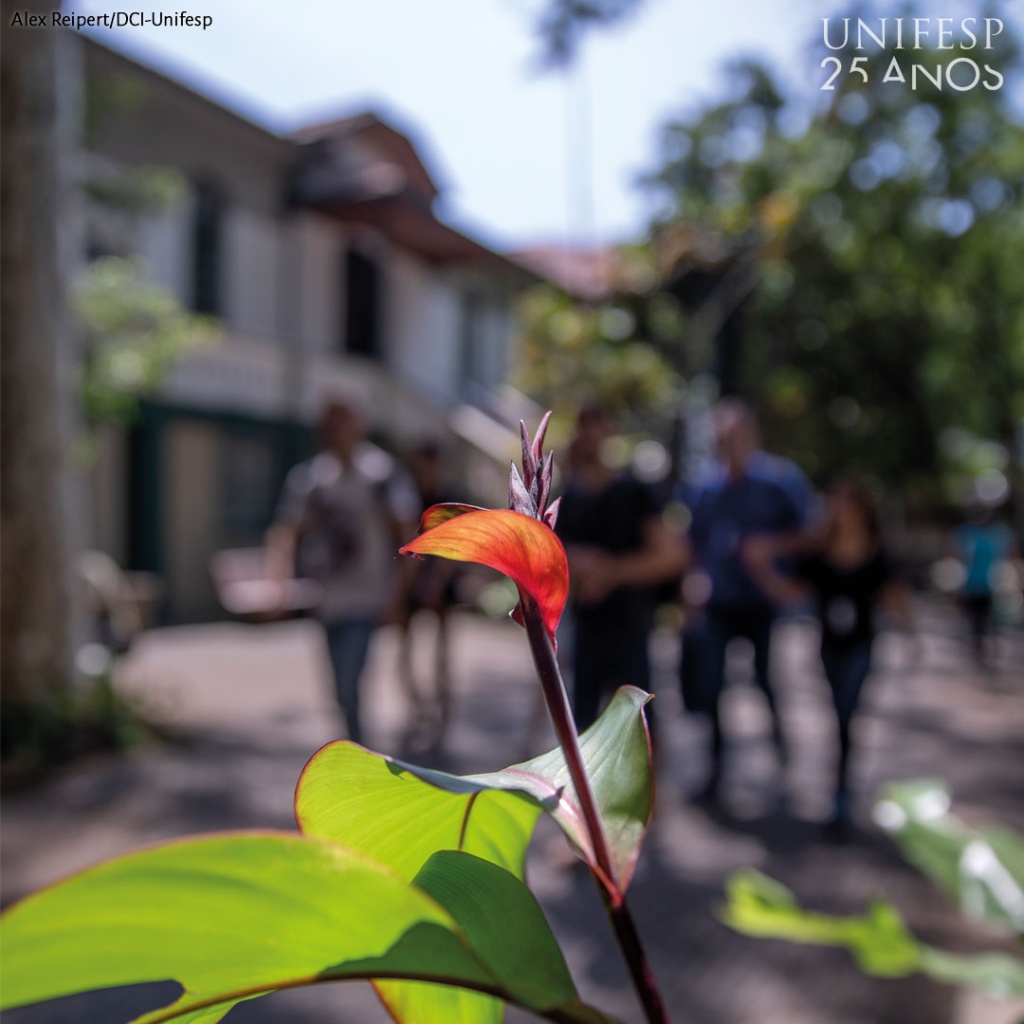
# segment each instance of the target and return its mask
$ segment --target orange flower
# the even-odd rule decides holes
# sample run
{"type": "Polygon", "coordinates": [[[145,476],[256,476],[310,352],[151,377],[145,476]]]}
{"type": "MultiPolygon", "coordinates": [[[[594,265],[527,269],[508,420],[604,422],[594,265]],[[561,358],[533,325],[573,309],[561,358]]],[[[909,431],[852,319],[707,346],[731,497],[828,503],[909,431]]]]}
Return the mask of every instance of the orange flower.
{"type": "Polygon", "coordinates": [[[522,608],[535,604],[552,641],[568,595],[568,565],[564,549],[553,530],[558,502],[546,507],[551,485],[552,458],[542,460],[541,447],[549,416],[543,419],[532,444],[524,424],[522,428],[524,473],[522,477],[513,463],[510,475],[510,510],[491,510],[455,503],[435,505],[423,512],[418,537],[400,549],[401,554],[435,556],[485,565],[507,575],[517,586],[521,600],[512,617],[523,625],[522,608]]]}

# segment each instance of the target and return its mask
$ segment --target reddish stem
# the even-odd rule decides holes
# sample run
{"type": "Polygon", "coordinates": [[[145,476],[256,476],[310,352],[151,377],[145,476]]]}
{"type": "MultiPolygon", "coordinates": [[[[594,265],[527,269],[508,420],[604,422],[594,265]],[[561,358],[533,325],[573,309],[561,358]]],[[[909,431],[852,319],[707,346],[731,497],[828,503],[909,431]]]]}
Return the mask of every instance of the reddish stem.
{"type": "Polygon", "coordinates": [[[582,760],[577,731],[550,637],[544,624],[538,607],[530,598],[522,602],[523,619],[548,710],[573,783],[597,866],[605,877],[605,885],[615,903],[621,898],[615,870],[592,788],[582,760]]]}
{"type": "Polygon", "coordinates": [[[649,1024],[670,1024],[667,1014],[623,893],[619,887],[617,876],[591,784],[583,763],[577,731],[551,640],[535,601],[521,595],[521,610],[535,664],[551,719],[570,774],[593,852],[594,861],[590,866],[611,924],[649,1024]]]}

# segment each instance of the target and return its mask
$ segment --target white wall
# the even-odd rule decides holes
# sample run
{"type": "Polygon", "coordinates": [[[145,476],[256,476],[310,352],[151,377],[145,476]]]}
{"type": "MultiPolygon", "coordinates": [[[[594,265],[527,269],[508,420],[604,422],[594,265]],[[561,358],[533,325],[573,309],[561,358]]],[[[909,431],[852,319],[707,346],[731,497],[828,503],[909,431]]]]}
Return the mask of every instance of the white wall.
{"type": "Polygon", "coordinates": [[[340,352],[341,326],[344,311],[344,297],[342,293],[341,254],[345,238],[344,233],[330,220],[319,215],[302,213],[295,218],[293,228],[296,235],[296,257],[298,264],[299,333],[303,347],[308,351],[327,352],[340,352]]]}
{"type": "Polygon", "coordinates": [[[188,307],[191,301],[191,229],[193,205],[191,195],[186,195],[154,215],[147,217],[140,222],[137,237],[138,249],[146,276],[152,281],[169,290],[183,306],[188,307]]]}
{"type": "Polygon", "coordinates": [[[280,268],[278,258],[280,224],[274,218],[232,204],[228,201],[222,226],[221,275],[222,301],[225,321],[230,329],[246,336],[263,339],[274,339],[277,335],[279,323],[278,301],[280,268]]]}
{"type": "MultiPolygon", "coordinates": [[[[222,226],[219,278],[223,322],[227,330],[250,338],[278,340],[284,320],[280,303],[284,301],[281,254],[285,243],[286,222],[232,203],[226,196],[222,226]]],[[[140,223],[136,239],[147,278],[171,291],[182,305],[189,309],[192,300],[193,232],[194,201],[190,194],[140,223]]]]}
{"type": "Polygon", "coordinates": [[[414,385],[430,400],[447,404],[457,401],[459,396],[459,364],[460,294],[452,288],[450,275],[427,266],[411,255],[396,253],[389,268],[389,300],[392,311],[391,359],[393,368],[400,379],[414,385]]]}
{"type": "Polygon", "coordinates": [[[517,327],[514,315],[514,305],[507,285],[499,279],[478,269],[451,271],[446,277],[446,285],[455,308],[455,325],[452,342],[456,364],[456,377],[451,385],[456,394],[464,399],[474,400],[499,387],[504,382],[510,357],[509,348],[517,327]],[[466,304],[471,298],[474,306],[472,329],[472,357],[462,362],[461,348],[465,344],[466,304]],[[469,379],[460,378],[468,371],[469,379]]]}
{"type": "Polygon", "coordinates": [[[189,353],[172,371],[161,387],[159,394],[162,399],[175,404],[214,411],[231,410],[262,416],[276,417],[282,415],[284,396],[282,381],[284,354],[277,344],[263,340],[249,339],[228,333],[217,346],[189,353]]]}
{"type": "Polygon", "coordinates": [[[516,327],[511,314],[512,306],[511,300],[499,291],[494,291],[488,295],[484,308],[481,343],[483,348],[478,364],[479,382],[489,389],[495,389],[505,382],[509,358],[509,350],[516,327]]]}

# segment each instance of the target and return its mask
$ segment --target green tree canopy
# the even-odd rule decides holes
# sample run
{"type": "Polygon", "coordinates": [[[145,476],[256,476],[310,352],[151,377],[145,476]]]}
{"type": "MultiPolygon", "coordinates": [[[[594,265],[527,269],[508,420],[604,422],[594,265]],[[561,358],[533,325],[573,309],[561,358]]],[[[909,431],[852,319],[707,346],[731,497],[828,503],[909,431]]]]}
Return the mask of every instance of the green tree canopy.
{"type": "MultiPolygon", "coordinates": [[[[872,43],[858,51],[853,30],[843,49],[824,50],[818,103],[786,97],[767,67],[745,61],[730,68],[728,98],[663,130],[661,165],[647,181],[665,199],[664,214],[653,235],[667,270],[667,285],[690,313],[679,340],[677,360],[708,345],[703,333],[713,332],[722,385],[753,400],[763,410],[772,439],[790,451],[817,477],[852,469],[933,498],[944,442],[952,436],[985,438],[1012,452],[1024,408],[1024,127],[1010,100],[1020,54],[1007,22],[990,49],[882,49],[872,43]]],[[[878,19],[861,10],[858,16],[878,31],[878,19]]]]}
{"type": "MultiPolygon", "coordinates": [[[[857,472],[927,501],[958,496],[981,468],[1020,480],[1024,387],[1024,129],[1020,53],[1008,3],[993,1],[970,22],[948,21],[941,39],[936,15],[907,4],[897,13],[862,3],[829,18],[829,36],[817,35],[816,79],[798,94],[784,88],[770,67],[743,59],[726,68],[721,101],[672,121],[663,128],[660,157],[645,182],[662,200],[662,213],[646,240],[650,264],[661,269],[661,285],[623,297],[636,331],[619,342],[625,352],[636,341],[651,342],[685,378],[711,370],[725,391],[741,393],[761,409],[771,443],[792,453],[819,481],[838,471],[857,472]],[[895,39],[897,18],[911,35],[914,17],[931,18],[921,39],[895,39]],[[985,18],[1000,20],[986,39],[985,18]]],[[[568,62],[588,29],[614,26],[643,6],[643,0],[548,0],[538,24],[551,65],[568,62]]],[[[565,352],[534,344],[528,386],[544,376],[556,381],[565,352]]],[[[595,338],[596,352],[608,354],[606,339],[595,338]]]]}

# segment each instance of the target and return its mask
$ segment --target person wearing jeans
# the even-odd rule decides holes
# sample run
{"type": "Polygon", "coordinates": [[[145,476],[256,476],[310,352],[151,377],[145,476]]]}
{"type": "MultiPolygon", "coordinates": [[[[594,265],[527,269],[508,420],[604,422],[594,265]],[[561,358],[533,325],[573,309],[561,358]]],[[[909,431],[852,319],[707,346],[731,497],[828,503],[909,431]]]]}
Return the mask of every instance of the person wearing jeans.
{"type": "Polygon", "coordinates": [[[362,743],[363,731],[360,713],[360,682],[374,629],[380,622],[397,619],[407,561],[396,559],[397,548],[415,534],[419,503],[413,484],[391,456],[365,440],[366,428],[361,404],[355,396],[333,397],[325,405],[318,426],[323,449],[311,459],[293,468],[287,477],[275,520],[267,535],[269,576],[282,581],[294,574],[319,582],[321,597],[314,613],[323,626],[336,695],[351,740],[362,743]]]}
{"type": "Polygon", "coordinates": [[[733,639],[747,638],[754,648],[753,678],[766,699],[772,722],[772,737],[780,762],[786,763],[787,751],[770,673],[770,644],[776,613],[775,603],[749,572],[741,553],[748,538],[786,534],[801,528],[810,487],[794,463],[760,451],[757,419],[746,403],[730,398],[721,400],[711,412],[719,462],[710,476],[699,484],[693,494],[679,494],[692,511],[687,538],[691,570],[682,587],[688,622],[683,636],[680,675],[685,709],[708,716],[712,725],[711,771],[700,797],[716,799],[722,775],[725,743],[719,703],[725,686],[726,653],[733,639]]]}
{"type": "Polygon", "coordinates": [[[832,822],[844,828],[849,822],[851,810],[849,768],[853,745],[851,729],[872,664],[872,648],[877,628],[876,613],[883,602],[906,625],[910,624],[909,599],[882,547],[879,517],[874,497],[859,483],[845,479],[834,482],[827,491],[825,520],[822,533],[750,539],[744,547],[744,559],[759,585],[781,603],[812,597],[821,629],[821,658],[836,717],[838,738],[832,822]],[[793,578],[779,574],[774,562],[783,554],[797,554],[793,578]]]}
{"type": "Polygon", "coordinates": [[[377,624],[376,620],[368,618],[324,624],[328,654],[332,669],[337,701],[345,716],[349,738],[356,743],[363,743],[360,710],[360,697],[359,682],[366,662],[372,636],[377,624]]]}

